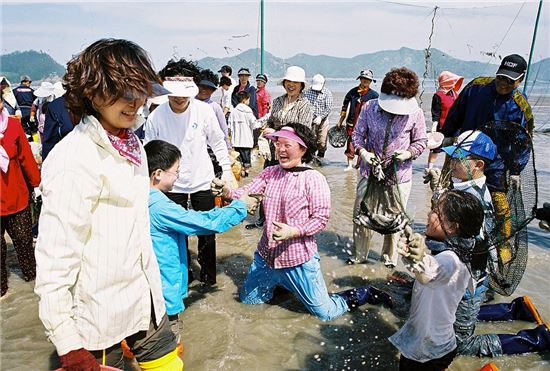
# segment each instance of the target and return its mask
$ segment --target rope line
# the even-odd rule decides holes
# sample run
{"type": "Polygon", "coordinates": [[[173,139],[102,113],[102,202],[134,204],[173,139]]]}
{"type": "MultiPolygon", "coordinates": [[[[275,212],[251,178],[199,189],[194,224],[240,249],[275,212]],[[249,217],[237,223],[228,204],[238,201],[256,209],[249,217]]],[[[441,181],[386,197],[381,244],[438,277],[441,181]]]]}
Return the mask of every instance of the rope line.
{"type": "Polygon", "coordinates": [[[428,72],[431,55],[431,51],[432,39],[434,32],[435,24],[435,20],[439,7],[435,6],[433,9],[433,13],[431,21],[431,29],[430,34],[428,38],[428,46],[425,50],[425,67],[421,84],[421,92],[419,97],[420,103],[421,107],[423,102],[422,97],[425,91],[424,83],[428,76],[428,72]]]}

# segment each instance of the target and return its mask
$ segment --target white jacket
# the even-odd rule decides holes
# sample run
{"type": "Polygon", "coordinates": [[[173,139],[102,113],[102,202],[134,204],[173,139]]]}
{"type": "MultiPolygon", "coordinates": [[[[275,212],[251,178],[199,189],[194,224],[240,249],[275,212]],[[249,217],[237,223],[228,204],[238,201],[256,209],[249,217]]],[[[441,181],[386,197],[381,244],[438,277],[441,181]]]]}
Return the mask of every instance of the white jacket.
{"type": "Polygon", "coordinates": [[[253,133],[253,129],[255,128],[256,120],[252,110],[247,104],[239,103],[230,113],[228,121],[228,125],[231,130],[231,140],[234,147],[243,148],[251,148],[254,146],[253,133]]]}
{"type": "Polygon", "coordinates": [[[36,249],[37,274],[35,290],[39,297],[39,315],[45,327],[48,338],[56,346],[59,356],[80,348],[95,350],[108,348],[135,333],[149,328],[153,303],[156,320],[158,324],[165,313],[165,305],[162,293],[159,268],[152,248],[148,208],[149,178],[145,153],[142,146],[142,164],[137,167],[121,156],[111,144],[102,126],[93,116],[85,116],[80,124],[51,151],[42,168],[41,190],[43,203],[36,249]]]}
{"type": "Polygon", "coordinates": [[[185,113],[178,114],[174,113],[167,102],[157,107],[148,117],[145,127],[144,144],[157,138],[166,141],[178,147],[182,154],[180,162],[180,176],[174,186],[173,192],[180,193],[194,193],[198,191],[210,190],[210,183],[215,176],[212,163],[207,150],[208,145],[212,149],[221,168],[225,171],[231,171],[231,164],[228,149],[220,126],[212,108],[209,104],[192,98],[185,113]]]}

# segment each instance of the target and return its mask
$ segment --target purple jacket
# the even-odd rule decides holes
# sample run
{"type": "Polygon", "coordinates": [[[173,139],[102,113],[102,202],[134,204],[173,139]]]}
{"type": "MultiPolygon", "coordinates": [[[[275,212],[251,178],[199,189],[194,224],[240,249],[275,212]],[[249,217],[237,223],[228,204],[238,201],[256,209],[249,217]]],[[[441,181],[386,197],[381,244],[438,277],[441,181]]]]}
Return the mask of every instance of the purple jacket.
{"type": "MultiPolygon", "coordinates": [[[[410,181],[412,177],[412,160],[417,158],[425,150],[427,143],[427,137],[424,113],[420,107],[411,115],[392,115],[379,108],[378,99],[374,99],[367,102],[362,108],[352,135],[352,142],[357,151],[362,148],[374,153],[383,161],[387,184],[404,183],[410,181]],[[397,164],[397,177],[395,177],[393,166],[392,156],[396,150],[409,150],[412,154],[412,159],[397,164]],[[387,124],[391,120],[391,127],[387,143],[387,148],[383,149],[387,124]]],[[[360,171],[362,177],[368,177],[370,173],[370,166],[362,161],[360,171]]]]}

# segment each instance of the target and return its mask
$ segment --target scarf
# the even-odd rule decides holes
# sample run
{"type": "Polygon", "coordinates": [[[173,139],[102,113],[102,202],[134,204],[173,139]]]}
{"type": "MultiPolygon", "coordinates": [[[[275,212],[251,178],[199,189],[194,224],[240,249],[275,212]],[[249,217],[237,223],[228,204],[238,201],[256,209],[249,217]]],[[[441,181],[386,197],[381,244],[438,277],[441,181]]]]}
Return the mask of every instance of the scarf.
{"type": "Polygon", "coordinates": [[[119,154],[127,159],[132,163],[137,166],[141,165],[141,151],[138,138],[131,129],[123,129],[119,135],[113,135],[106,131],[108,137],[110,141],[113,146],[119,153],[119,154]]]}
{"type": "Polygon", "coordinates": [[[0,113],[0,170],[6,174],[8,169],[9,163],[9,157],[7,153],[2,144],[4,133],[8,127],[8,123],[9,115],[7,110],[5,107],[0,113]]]}

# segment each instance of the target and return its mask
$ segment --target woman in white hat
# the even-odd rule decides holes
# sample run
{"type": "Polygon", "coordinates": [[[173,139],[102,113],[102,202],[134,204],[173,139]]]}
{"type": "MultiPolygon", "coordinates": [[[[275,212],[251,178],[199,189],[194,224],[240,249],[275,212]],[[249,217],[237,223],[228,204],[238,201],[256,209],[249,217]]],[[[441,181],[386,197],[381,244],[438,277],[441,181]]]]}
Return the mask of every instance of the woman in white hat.
{"type": "MultiPolygon", "coordinates": [[[[412,169],[412,160],[416,159],[426,148],[426,128],[424,115],[416,100],[419,83],[417,75],[409,69],[403,67],[394,69],[387,73],[383,81],[379,98],[368,101],[361,111],[352,136],[352,141],[361,162],[360,172],[361,178],[358,184],[354,210],[354,220],[358,215],[370,182],[382,182],[384,194],[368,195],[387,202],[386,210],[404,210],[411,189],[412,169]]],[[[350,262],[366,262],[373,230],[355,223],[353,232],[355,253],[350,262]]],[[[385,235],[381,256],[387,267],[395,267],[397,260],[397,252],[396,245],[400,234],[384,230],[377,230],[385,235]]],[[[402,214],[393,216],[403,218],[402,214]]]]}
{"type": "MultiPolygon", "coordinates": [[[[273,133],[289,123],[300,123],[311,129],[313,118],[313,108],[308,99],[302,94],[305,88],[306,80],[305,72],[303,68],[296,66],[290,66],[287,69],[284,77],[280,80],[278,84],[283,86],[286,92],[285,94],[276,98],[273,102],[272,109],[266,126],[263,131],[264,135],[273,133]]],[[[245,228],[250,229],[263,227],[265,219],[263,207],[260,207],[259,218],[257,222],[246,225],[245,228]]],[[[264,168],[278,164],[278,160],[275,156],[275,149],[272,143],[270,143],[271,155],[271,159],[265,159],[264,168]]]]}

